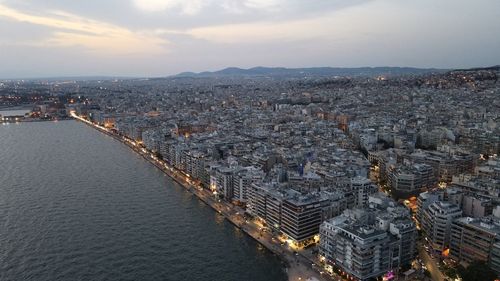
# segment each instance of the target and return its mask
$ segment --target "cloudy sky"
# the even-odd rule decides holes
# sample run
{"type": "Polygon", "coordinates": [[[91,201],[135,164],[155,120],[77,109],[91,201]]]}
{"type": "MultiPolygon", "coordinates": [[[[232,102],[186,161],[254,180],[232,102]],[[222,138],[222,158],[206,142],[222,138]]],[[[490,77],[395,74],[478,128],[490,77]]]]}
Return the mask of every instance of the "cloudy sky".
{"type": "Polygon", "coordinates": [[[484,66],[500,64],[500,1],[494,0],[189,0],[0,0],[0,78],[100,75],[133,76],[163,76],[185,71],[215,70],[226,67],[280,66],[291,67],[330,66],[350,67],[365,66],[405,66],[446,68],[484,66]]]}

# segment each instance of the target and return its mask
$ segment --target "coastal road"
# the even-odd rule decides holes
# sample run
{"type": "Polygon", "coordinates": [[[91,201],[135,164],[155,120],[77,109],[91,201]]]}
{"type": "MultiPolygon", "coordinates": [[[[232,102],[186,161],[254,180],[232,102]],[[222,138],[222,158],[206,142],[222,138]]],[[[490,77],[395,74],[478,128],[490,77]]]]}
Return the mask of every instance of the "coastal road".
{"type": "Polygon", "coordinates": [[[102,132],[111,136],[125,144],[165,173],[223,216],[246,233],[268,249],[279,256],[287,262],[289,279],[295,281],[303,281],[313,277],[319,280],[342,280],[338,278],[334,278],[322,273],[322,268],[317,266],[311,266],[315,261],[313,256],[311,261],[311,259],[297,253],[287,245],[281,245],[281,242],[268,231],[263,231],[262,227],[253,221],[247,221],[243,215],[246,210],[227,202],[215,199],[210,191],[194,185],[188,176],[165,163],[146,150],[142,148],[132,140],[125,138],[102,126],[93,123],[71,112],[70,115],[74,118],[83,122],[97,129],[102,132]]]}
{"type": "Polygon", "coordinates": [[[289,279],[295,281],[306,280],[311,277],[317,278],[319,280],[333,280],[329,277],[320,273],[320,267],[314,268],[312,266],[312,262],[303,256],[294,254],[293,249],[286,245],[281,245],[281,242],[268,231],[263,231],[262,227],[252,220],[246,220],[243,215],[245,210],[226,202],[216,200],[210,192],[206,190],[192,189],[194,193],[217,211],[226,217],[230,221],[264,246],[282,258],[287,262],[289,279]]]}

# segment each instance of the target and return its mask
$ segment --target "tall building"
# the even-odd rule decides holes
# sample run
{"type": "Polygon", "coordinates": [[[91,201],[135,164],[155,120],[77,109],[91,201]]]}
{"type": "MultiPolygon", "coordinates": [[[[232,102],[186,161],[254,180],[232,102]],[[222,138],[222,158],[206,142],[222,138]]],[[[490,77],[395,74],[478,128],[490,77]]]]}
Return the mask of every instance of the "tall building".
{"type": "Polygon", "coordinates": [[[493,270],[500,274],[500,255],[498,257],[500,241],[500,220],[496,218],[476,218],[465,217],[457,219],[453,222],[451,230],[450,249],[450,257],[465,266],[466,266],[475,261],[483,261],[489,263],[493,270]]]}
{"type": "Polygon", "coordinates": [[[305,196],[297,194],[294,194],[293,196],[284,200],[282,208],[282,218],[281,231],[290,238],[298,243],[302,243],[312,238],[319,233],[319,227],[322,221],[322,201],[328,201],[328,199],[317,194],[305,196]]]}
{"type": "Polygon", "coordinates": [[[351,222],[348,217],[343,216],[339,216],[323,223],[320,231],[321,254],[329,261],[339,267],[344,271],[358,280],[366,280],[381,276],[389,271],[390,255],[390,239],[386,231],[376,229],[375,227],[351,222]]]}
{"type": "Polygon", "coordinates": [[[256,183],[263,180],[265,175],[262,170],[252,166],[251,166],[240,169],[242,170],[237,171],[233,177],[233,200],[243,203],[247,202],[249,196],[248,195],[250,187],[253,183],[256,183]]]}
{"type": "Polygon", "coordinates": [[[369,200],[369,206],[365,208],[352,209],[346,210],[343,214],[322,223],[320,229],[320,253],[329,263],[339,267],[356,280],[366,280],[379,277],[390,271],[404,265],[410,264],[415,255],[416,228],[410,217],[409,210],[381,194],[373,194],[369,200]]]}
{"type": "Polygon", "coordinates": [[[148,149],[155,152],[159,152],[160,150],[160,144],[162,140],[162,136],[160,130],[156,128],[152,128],[142,132],[142,138],[144,146],[148,149]]]}
{"type": "Polygon", "coordinates": [[[304,246],[314,241],[314,237],[319,234],[319,226],[323,220],[339,213],[341,208],[346,206],[344,196],[338,192],[325,192],[327,191],[303,194],[287,187],[283,188],[276,184],[258,184],[254,183],[250,187],[248,191],[247,212],[264,220],[269,227],[276,231],[280,232],[297,245],[304,246]]]}
{"type": "Polygon", "coordinates": [[[185,172],[191,177],[195,179],[201,179],[203,176],[204,171],[205,167],[205,159],[207,158],[207,154],[200,150],[194,149],[190,149],[192,150],[185,150],[184,152],[185,166],[185,172]]]}
{"type": "Polygon", "coordinates": [[[498,241],[496,241],[492,246],[490,253],[489,264],[491,268],[492,269],[498,274],[500,275],[500,242],[498,241]]]}
{"type": "Polygon", "coordinates": [[[233,184],[233,177],[235,173],[235,168],[224,166],[220,166],[215,169],[215,173],[211,177],[211,184],[215,185],[215,189],[219,195],[221,197],[229,201],[233,198],[233,191],[234,193],[233,184]]]}
{"type": "Polygon", "coordinates": [[[436,179],[433,172],[432,167],[426,164],[414,164],[410,165],[404,165],[391,170],[389,173],[388,181],[388,185],[392,191],[392,193],[397,198],[408,198],[417,195],[426,189],[434,187],[437,183],[436,179]]]}
{"type": "Polygon", "coordinates": [[[433,170],[434,174],[438,181],[451,182],[454,175],[458,175],[464,173],[469,173],[473,172],[474,168],[474,156],[470,154],[466,154],[457,152],[453,154],[443,152],[439,151],[417,151],[410,156],[413,162],[419,163],[423,163],[431,166],[433,170]]]}
{"type": "Polygon", "coordinates": [[[421,228],[424,233],[428,243],[433,250],[440,253],[449,247],[452,221],[462,216],[462,212],[458,205],[447,202],[438,201],[429,205],[427,209],[424,210],[421,224],[421,228]]]}
{"type": "Polygon", "coordinates": [[[432,203],[439,201],[443,201],[444,199],[444,192],[441,190],[432,190],[434,191],[429,191],[421,193],[417,198],[417,204],[416,219],[419,227],[420,226],[421,226],[423,218],[424,212],[432,203]]]}
{"type": "Polygon", "coordinates": [[[348,200],[348,207],[362,207],[367,205],[369,196],[378,192],[378,188],[367,178],[361,177],[357,177],[351,178],[347,188],[344,189],[347,195],[352,195],[351,200],[348,200]]]}

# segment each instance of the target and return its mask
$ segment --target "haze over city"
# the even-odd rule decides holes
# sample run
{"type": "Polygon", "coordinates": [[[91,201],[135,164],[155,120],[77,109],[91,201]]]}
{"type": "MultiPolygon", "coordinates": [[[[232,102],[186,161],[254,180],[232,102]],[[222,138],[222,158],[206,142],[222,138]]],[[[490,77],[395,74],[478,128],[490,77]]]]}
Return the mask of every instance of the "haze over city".
{"type": "Polygon", "coordinates": [[[315,66],[357,67],[362,66],[402,66],[446,68],[465,68],[498,64],[500,56],[500,2],[493,0],[468,1],[464,0],[420,1],[380,0],[330,1],[270,0],[100,0],[76,1],[51,0],[46,1],[0,0],[0,78],[14,78],[103,75],[144,77],[149,76],[166,76],[185,71],[198,71],[215,70],[231,66],[247,68],[257,66],[310,67],[315,66]]]}

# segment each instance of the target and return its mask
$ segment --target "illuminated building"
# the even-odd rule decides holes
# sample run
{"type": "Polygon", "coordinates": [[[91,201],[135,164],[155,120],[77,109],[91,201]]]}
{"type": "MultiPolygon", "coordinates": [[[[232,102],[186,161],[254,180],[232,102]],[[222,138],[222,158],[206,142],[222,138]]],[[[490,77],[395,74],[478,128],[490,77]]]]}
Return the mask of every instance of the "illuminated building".
{"type": "Polygon", "coordinates": [[[410,217],[409,211],[392,200],[380,194],[376,194],[370,197],[369,207],[360,209],[348,209],[341,215],[323,222],[320,228],[320,254],[325,257],[327,262],[339,267],[357,280],[366,280],[379,277],[400,266],[410,264],[415,255],[416,228],[410,217]]]}

